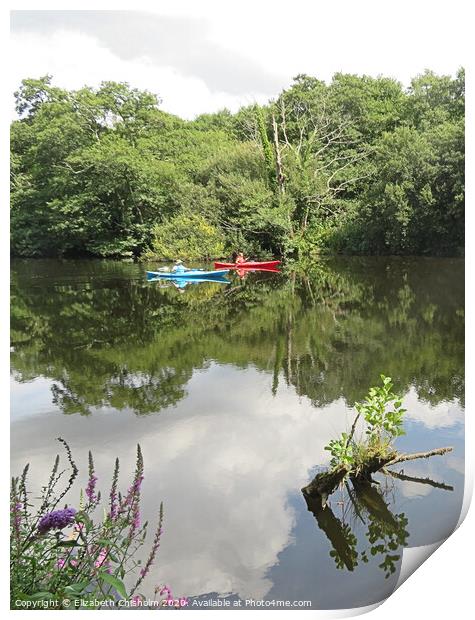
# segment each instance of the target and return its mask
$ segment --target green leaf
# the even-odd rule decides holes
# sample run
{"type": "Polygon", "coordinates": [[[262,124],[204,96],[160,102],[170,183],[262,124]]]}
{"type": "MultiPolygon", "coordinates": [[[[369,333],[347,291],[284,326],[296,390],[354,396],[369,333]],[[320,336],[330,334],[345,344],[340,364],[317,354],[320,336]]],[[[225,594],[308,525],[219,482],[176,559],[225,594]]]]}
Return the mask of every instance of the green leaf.
{"type": "Polygon", "coordinates": [[[37,592],[26,598],[28,599],[25,600],[34,600],[51,599],[55,599],[54,595],[50,592],[37,592]]]}
{"type": "Polygon", "coordinates": [[[100,579],[106,583],[112,586],[122,598],[127,599],[127,594],[125,586],[121,580],[114,576],[110,574],[105,572],[100,572],[100,579]]]}
{"type": "Polygon", "coordinates": [[[71,584],[65,587],[64,592],[68,594],[75,595],[80,594],[87,586],[89,582],[87,581],[84,581],[72,584],[71,584]]]}

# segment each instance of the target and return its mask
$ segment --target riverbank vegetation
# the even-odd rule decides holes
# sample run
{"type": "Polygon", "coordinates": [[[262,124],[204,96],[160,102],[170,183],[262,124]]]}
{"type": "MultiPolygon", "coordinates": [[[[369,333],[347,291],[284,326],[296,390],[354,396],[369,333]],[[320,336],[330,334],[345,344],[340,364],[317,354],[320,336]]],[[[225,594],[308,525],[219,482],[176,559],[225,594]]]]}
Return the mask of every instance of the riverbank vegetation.
{"type": "Polygon", "coordinates": [[[336,74],[329,85],[311,76],[298,75],[291,86],[266,105],[247,105],[234,114],[225,110],[186,121],[160,110],[159,97],[119,83],[105,82],[97,89],[86,87],[73,92],[54,86],[50,77],[24,80],[15,96],[19,118],[11,125],[11,217],[12,253],[21,256],[93,255],[102,257],[147,256],[162,258],[212,258],[226,255],[236,248],[256,257],[276,254],[297,259],[320,251],[369,254],[427,254],[458,255],[464,244],[464,69],[453,78],[428,72],[414,78],[407,90],[391,78],[336,74]]]}
{"type": "Polygon", "coordinates": [[[141,504],[141,489],[144,473],[142,453],[138,445],[135,471],[130,487],[122,495],[119,489],[119,458],[115,463],[110,491],[106,497],[101,496],[93,458],[90,452],[87,487],[73,498],[79,472],[68,444],[60,438],[65,450],[68,463],[67,469],[62,470],[59,455],[55,459],[49,479],[42,492],[38,502],[28,488],[29,465],[26,465],[21,476],[13,478],[11,488],[11,540],[10,560],[11,576],[11,609],[55,608],[62,609],[104,605],[109,608],[117,604],[119,600],[141,603],[140,587],[156,560],[162,532],[163,508],[160,504],[157,524],[149,552],[143,559],[139,553],[147,538],[148,522],[142,523],[141,504]]]}

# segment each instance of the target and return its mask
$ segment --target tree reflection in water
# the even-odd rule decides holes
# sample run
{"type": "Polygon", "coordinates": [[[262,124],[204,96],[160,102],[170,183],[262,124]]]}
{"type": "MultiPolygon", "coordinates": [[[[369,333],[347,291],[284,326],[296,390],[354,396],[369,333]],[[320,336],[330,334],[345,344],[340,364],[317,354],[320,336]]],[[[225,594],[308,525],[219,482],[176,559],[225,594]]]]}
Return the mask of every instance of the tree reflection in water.
{"type": "Polygon", "coordinates": [[[285,274],[254,273],[242,281],[233,273],[230,287],[210,282],[179,289],[146,280],[143,266],[100,261],[13,261],[11,282],[12,372],[19,383],[41,376],[54,382],[53,399],[63,413],[91,414],[95,408],[129,409],[138,415],[156,413],[182,400],[193,371],[208,367],[210,360],[240,368],[252,366],[268,374],[274,397],[284,382],[319,408],[342,398],[351,406],[364,395],[368,384],[378,380],[381,367],[394,379],[396,389],[403,394],[413,387],[421,398],[432,404],[458,399],[463,404],[464,369],[463,262],[449,259],[351,259],[325,259],[304,269],[287,270],[285,274]]]}
{"type": "Polygon", "coordinates": [[[387,578],[394,573],[401,558],[402,549],[407,546],[409,535],[408,528],[408,520],[404,513],[393,514],[389,506],[393,503],[394,483],[389,477],[425,484],[444,490],[453,491],[452,486],[426,478],[418,478],[387,470],[382,484],[360,483],[353,482],[352,486],[346,482],[339,487],[340,501],[333,501],[340,513],[340,517],[336,516],[329,502],[323,508],[320,496],[311,496],[303,493],[308,509],[314,516],[319,527],[331,544],[330,556],[334,559],[337,568],[353,571],[360,562],[369,563],[369,555],[382,560],[378,565],[387,578]],[[357,520],[366,526],[365,541],[359,540],[354,531],[357,520]],[[364,546],[358,550],[359,542],[364,546]]]}

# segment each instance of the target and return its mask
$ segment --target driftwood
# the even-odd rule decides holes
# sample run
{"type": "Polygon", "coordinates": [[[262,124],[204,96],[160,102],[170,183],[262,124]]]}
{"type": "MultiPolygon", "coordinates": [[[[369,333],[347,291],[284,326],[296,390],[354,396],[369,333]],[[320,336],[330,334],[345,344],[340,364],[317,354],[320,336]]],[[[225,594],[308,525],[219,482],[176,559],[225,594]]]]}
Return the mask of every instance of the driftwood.
{"type": "Polygon", "coordinates": [[[424,478],[409,476],[404,474],[400,472],[396,472],[384,468],[381,470],[384,474],[400,480],[429,485],[436,488],[449,491],[453,491],[454,487],[452,485],[448,485],[444,483],[434,481],[428,477],[424,478]]]}
{"type": "Polygon", "coordinates": [[[374,484],[371,475],[378,471],[397,479],[425,484],[444,490],[454,490],[451,486],[425,478],[417,478],[387,469],[388,466],[412,460],[446,454],[452,450],[449,446],[425,452],[408,454],[392,451],[384,456],[373,456],[357,466],[338,466],[318,474],[314,478],[302,491],[309,511],[313,514],[320,529],[326,536],[332,547],[330,554],[334,559],[338,567],[353,571],[360,561],[368,562],[368,555],[382,554],[383,560],[379,567],[385,571],[386,577],[395,572],[397,563],[401,557],[398,549],[406,546],[408,534],[406,530],[407,520],[404,514],[394,514],[385,499],[385,493],[380,486],[374,484]],[[328,497],[344,482],[353,510],[353,516],[357,517],[367,528],[366,536],[370,545],[361,553],[356,549],[357,539],[352,529],[348,513],[344,508],[340,519],[335,515],[331,506],[326,504],[328,497]]]}
{"type": "Polygon", "coordinates": [[[301,489],[305,497],[312,497],[321,502],[321,507],[325,507],[328,498],[338,486],[346,477],[350,477],[354,487],[360,486],[364,483],[369,483],[373,482],[372,475],[378,471],[382,470],[391,465],[407,461],[439,455],[443,455],[451,451],[453,447],[445,447],[423,452],[410,454],[398,453],[394,451],[389,453],[385,457],[377,456],[371,458],[361,467],[354,469],[350,466],[344,466],[342,465],[328,471],[317,474],[313,480],[307,485],[301,489]]]}
{"type": "Polygon", "coordinates": [[[313,480],[306,486],[301,489],[305,497],[312,497],[321,499],[321,506],[324,507],[328,497],[338,486],[349,473],[349,469],[343,465],[337,468],[326,472],[317,474],[313,480]]]}
{"type": "Polygon", "coordinates": [[[388,466],[401,462],[423,458],[428,458],[432,456],[439,455],[443,455],[449,452],[454,448],[450,447],[445,447],[432,450],[426,452],[422,452],[409,454],[398,454],[396,458],[387,463],[388,466]]]}

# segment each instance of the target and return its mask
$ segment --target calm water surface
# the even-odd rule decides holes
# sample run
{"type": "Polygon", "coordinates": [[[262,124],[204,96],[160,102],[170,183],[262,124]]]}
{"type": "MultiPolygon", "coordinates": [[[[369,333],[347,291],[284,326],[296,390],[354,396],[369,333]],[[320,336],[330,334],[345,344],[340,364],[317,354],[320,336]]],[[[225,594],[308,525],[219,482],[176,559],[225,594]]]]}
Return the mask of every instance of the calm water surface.
{"type": "Polygon", "coordinates": [[[230,284],[200,283],[178,288],[171,283],[146,282],[145,270],[151,266],[104,261],[13,260],[12,265],[12,472],[19,473],[26,461],[31,463],[30,486],[37,490],[47,479],[60,435],[68,440],[84,475],[89,448],[94,453],[103,490],[107,492],[115,456],[121,457],[123,487],[127,487],[134,464],[136,443],[141,443],[145,458],[144,515],[153,520],[161,499],[165,507],[165,529],[158,561],[143,590],[149,595],[157,584],[169,583],[175,595],[203,601],[222,596],[234,600],[307,600],[315,608],[346,608],[371,604],[390,594],[397,580],[403,547],[431,544],[449,534],[458,520],[463,494],[464,455],[463,450],[464,336],[463,261],[448,259],[323,259],[309,273],[252,273],[242,280],[233,274],[230,284]],[[443,457],[405,463],[402,478],[379,477],[381,484],[366,492],[337,491],[325,513],[306,502],[300,490],[330,458],[323,446],[352,423],[354,401],[363,399],[370,385],[378,383],[380,372],[393,377],[396,389],[404,395],[407,435],[397,440],[400,451],[416,451],[451,445],[455,450],[443,457]]]}

